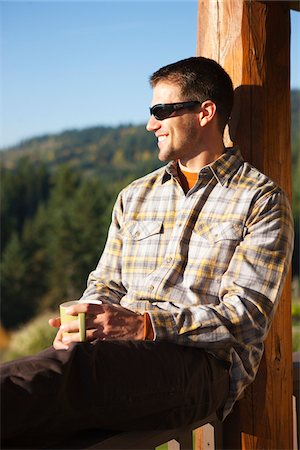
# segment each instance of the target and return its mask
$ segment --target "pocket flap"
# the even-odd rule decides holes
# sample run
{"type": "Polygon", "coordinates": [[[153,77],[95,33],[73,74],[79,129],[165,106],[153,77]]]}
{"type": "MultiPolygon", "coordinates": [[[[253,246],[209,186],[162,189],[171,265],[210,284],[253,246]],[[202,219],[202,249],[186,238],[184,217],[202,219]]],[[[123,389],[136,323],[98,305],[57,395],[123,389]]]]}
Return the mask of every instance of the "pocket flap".
{"type": "Polygon", "coordinates": [[[202,221],[197,223],[195,227],[195,232],[202,237],[212,242],[217,242],[221,240],[241,240],[243,233],[243,224],[240,222],[219,222],[211,223],[202,221]]]}
{"type": "Polygon", "coordinates": [[[142,221],[131,221],[125,225],[126,231],[128,235],[129,233],[131,239],[137,240],[141,240],[153,235],[158,234],[161,232],[162,226],[162,221],[152,220],[144,220],[142,221]]]}

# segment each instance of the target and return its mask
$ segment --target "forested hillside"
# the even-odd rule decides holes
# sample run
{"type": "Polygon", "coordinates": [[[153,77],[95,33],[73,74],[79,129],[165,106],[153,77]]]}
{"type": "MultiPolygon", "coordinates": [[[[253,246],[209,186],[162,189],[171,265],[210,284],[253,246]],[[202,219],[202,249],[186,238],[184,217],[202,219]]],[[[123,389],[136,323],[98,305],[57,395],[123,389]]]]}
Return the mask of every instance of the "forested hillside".
{"type": "Polygon", "coordinates": [[[61,134],[34,138],[1,153],[1,231],[2,263],[1,290],[2,296],[1,319],[3,326],[7,329],[12,329],[26,322],[46,308],[55,308],[64,299],[78,298],[85,287],[87,275],[95,266],[103,249],[110,220],[112,206],[119,190],[133,179],[159,167],[155,139],[145,130],[145,126],[131,127],[122,126],[117,128],[99,127],[81,130],[67,131],[61,134]]]}
{"type": "MultiPolygon", "coordinates": [[[[71,130],[55,135],[44,136],[25,141],[19,145],[1,152],[1,217],[2,273],[1,280],[2,302],[2,324],[7,329],[13,329],[29,320],[47,308],[55,308],[63,300],[78,298],[84,289],[88,273],[95,267],[105,242],[112,206],[119,190],[131,180],[159,167],[155,138],[141,126],[121,126],[117,127],[97,127],[81,130],[71,130]]],[[[300,202],[300,91],[293,91],[292,96],[293,199],[293,209],[296,228],[296,249],[294,259],[294,275],[299,274],[299,226],[300,202]]]]}
{"type": "Polygon", "coordinates": [[[19,145],[2,152],[1,157],[3,166],[9,169],[15,169],[21,158],[28,158],[33,165],[42,164],[51,172],[61,165],[66,165],[74,171],[78,171],[85,176],[100,175],[104,182],[123,181],[125,177],[135,178],[158,166],[156,143],[151,134],[146,131],[145,126],[100,127],[87,128],[82,130],[69,130],[59,134],[42,136],[24,141],[19,145]]]}

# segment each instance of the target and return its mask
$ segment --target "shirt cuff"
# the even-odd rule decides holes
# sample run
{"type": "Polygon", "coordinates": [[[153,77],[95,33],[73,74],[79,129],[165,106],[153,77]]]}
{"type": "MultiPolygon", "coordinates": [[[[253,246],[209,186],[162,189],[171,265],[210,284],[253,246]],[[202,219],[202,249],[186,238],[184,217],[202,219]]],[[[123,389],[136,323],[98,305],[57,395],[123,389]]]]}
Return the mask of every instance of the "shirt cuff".
{"type": "Polygon", "coordinates": [[[154,335],[153,340],[163,340],[173,342],[177,342],[178,338],[177,327],[174,316],[168,312],[164,311],[156,311],[150,310],[146,312],[149,317],[154,335]]]}

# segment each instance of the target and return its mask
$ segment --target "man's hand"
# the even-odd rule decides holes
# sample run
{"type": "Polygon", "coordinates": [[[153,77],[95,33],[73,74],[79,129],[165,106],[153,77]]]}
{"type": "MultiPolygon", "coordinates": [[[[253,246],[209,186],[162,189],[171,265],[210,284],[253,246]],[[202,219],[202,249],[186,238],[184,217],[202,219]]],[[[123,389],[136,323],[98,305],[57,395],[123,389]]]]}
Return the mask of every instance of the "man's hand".
{"type": "Polygon", "coordinates": [[[49,320],[49,325],[59,328],[53,344],[56,349],[68,349],[70,343],[79,341],[79,331],[78,322],[76,315],[81,312],[86,313],[86,341],[92,341],[96,339],[105,340],[142,340],[144,336],[144,320],[143,315],[137,314],[118,305],[103,304],[99,305],[84,303],[79,303],[68,308],[67,313],[74,316],[74,322],[61,326],[59,318],[49,320]],[[73,334],[67,336],[63,336],[63,332],[69,332],[73,334]]]}

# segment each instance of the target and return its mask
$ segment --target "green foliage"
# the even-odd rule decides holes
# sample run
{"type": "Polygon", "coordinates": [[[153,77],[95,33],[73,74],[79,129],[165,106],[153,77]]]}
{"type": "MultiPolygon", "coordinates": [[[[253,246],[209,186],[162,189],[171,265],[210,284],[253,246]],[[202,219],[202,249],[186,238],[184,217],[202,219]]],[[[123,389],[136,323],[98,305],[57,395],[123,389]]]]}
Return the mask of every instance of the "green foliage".
{"type": "Polygon", "coordinates": [[[143,127],[122,126],[117,128],[105,127],[96,127],[83,130],[71,130],[54,136],[47,135],[25,141],[17,146],[1,153],[2,164],[1,215],[2,228],[1,241],[2,248],[1,281],[2,303],[2,324],[9,329],[19,326],[47,307],[55,307],[64,299],[71,299],[80,297],[85,287],[88,274],[95,267],[103,249],[110,220],[111,208],[117,193],[125,184],[159,166],[156,156],[156,142],[143,127]]]}
{"type": "Polygon", "coordinates": [[[3,256],[1,280],[1,295],[2,299],[1,306],[1,312],[2,320],[6,327],[10,328],[16,324],[28,320],[34,312],[34,308],[32,302],[28,301],[28,298],[31,294],[25,288],[24,284],[28,270],[25,253],[22,247],[22,244],[17,234],[14,232],[7,246],[3,256]]]}
{"type": "Polygon", "coordinates": [[[292,203],[295,231],[295,245],[293,257],[293,275],[299,277],[300,273],[300,131],[300,90],[295,90],[291,98],[292,122],[292,193],[293,191],[292,203]]]}
{"type": "Polygon", "coordinates": [[[292,339],[293,347],[293,351],[299,351],[300,349],[300,298],[295,298],[293,299],[292,308],[292,325],[293,323],[292,331],[292,335],[293,341],[292,339]]]}
{"type": "Polygon", "coordinates": [[[76,179],[71,181],[70,171],[65,171],[65,176],[55,187],[49,205],[49,219],[51,231],[51,238],[48,245],[51,262],[50,282],[51,286],[46,304],[57,305],[62,299],[67,300],[80,297],[84,289],[89,272],[95,267],[104,246],[108,224],[107,215],[107,210],[110,203],[110,197],[102,183],[97,179],[84,179],[76,186],[76,179]]]}
{"type": "Polygon", "coordinates": [[[292,334],[292,351],[294,352],[298,352],[300,349],[300,328],[299,326],[297,327],[293,327],[292,334]]]}
{"type": "Polygon", "coordinates": [[[52,345],[57,330],[48,325],[48,318],[53,317],[53,313],[45,312],[44,313],[36,317],[27,323],[26,325],[14,332],[8,348],[5,351],[2,356],[2,361],[7,361],[19,358],[28,355],[33,355],[52,345]]]}
{"type": "Polygon", "coordinates": [[[300,325],[300,300],[296,301],[295,299],[292,305],[292,314],[293,322],[296,324],[300,325]]]}
{"type": "Polygon", "coordinates": [[[2,186],[1,193],[1,205],[0,209],[1,231],[1,244],[2,250],[8,241],[10,236],[15,231],[20,234],[26,219],[33,217],[40,203],[44,201],[48,198],[50,189],[50,178],[45,166],[41,164],[32,164],[28,157],[22,157],[16,163],[15,170],[9,170],[3,166],[1,172],[1,182],[2,186]]]}
{"type": "MultiPolygon", "coordinates": [[[[4,327],[10,329],[23,324],[40,311],[47,307],[56,307],[62,300],[79,298],[84,290],[88,274],[96,265],[105,243],[111,207],[113,201],[112,192],[108,192],[103,183],[97,178],[85,178],[74,172],[68,166],[60,166],[51,178],[51,188],[48,201],[43,204],[43,196],[34,216],[23,220],[23,226],[20,231],[16,225],[4,240],[2,263],[1,290],[2,294],[2,312],[1,319],[4,327]]],[[[4,181],[2,192],[6,192],[7,185],[4,181]]],[[[18,178],[19,168],[17,167],[14,172],[18,178]]]]}

